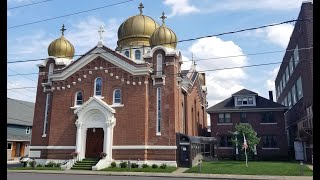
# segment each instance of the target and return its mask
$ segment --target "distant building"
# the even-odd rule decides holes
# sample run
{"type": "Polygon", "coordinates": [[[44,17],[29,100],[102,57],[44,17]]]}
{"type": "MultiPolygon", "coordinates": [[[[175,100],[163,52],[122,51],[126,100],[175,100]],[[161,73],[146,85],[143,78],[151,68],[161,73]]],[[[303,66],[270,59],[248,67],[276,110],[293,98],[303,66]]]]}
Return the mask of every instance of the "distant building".
{"type": "Polygon", "coordinates": [[[31,138],[33,121],[34,109],[35,104],[34,103],[18,100],[7,98],[7,160],[14,160],[18,158],[29,154],[29,147],[31,138]]]}
{"type": "Polygon", "coordinates": [[[256,154],[258,159],[281,159],[279,158],[285,159],[288,157],[287,144],[287,140],[285,131],[284,112],[288,109],[284,106],[273,101],[272,96],[272,92],[269,92],[270,100],[260,96],[256,93],[243,88],[227,99],[207,109],[207,111],[210,115],[211,123],[211,136],[215,137],[219,140],[218,146],[213,150],[216,157],[234,158],[241,153],[240,149],[236,150],[235,146],[231,142],[232,132],[235,131],[234,127],[236,124],[243,123],[250,124],[261,139],[259,144],[256,147],[256,154]]]}
{"type": "Polygon", "coordinates": [[[275,80],[276,94],[277,102],[288,107],[289,109],[285,114],[286,126],[290,155],[294,158],[294,141],[299,140],[304,141],[305,159],[311,163],[313,148],[313,47],[313,2],[304,2],[302,4],[298,19],[306,19],[296,23],[287,48],[289,50],[294,49],[294,51],[287,51],[284,56],[279,71],[275,80]]]}

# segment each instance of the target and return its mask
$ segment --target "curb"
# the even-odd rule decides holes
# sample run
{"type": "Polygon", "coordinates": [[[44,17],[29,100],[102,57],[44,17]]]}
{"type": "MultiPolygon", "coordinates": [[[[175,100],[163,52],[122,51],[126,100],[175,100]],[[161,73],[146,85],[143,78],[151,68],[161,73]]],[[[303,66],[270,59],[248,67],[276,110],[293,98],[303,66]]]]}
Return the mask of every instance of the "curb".
{"type": "Polygon", "coordinates": [[[90,175],[111,176],[130,176],[151,177],[160,177],[181,178],[188,178],[209,179],[242,179],[263,180],[284,180],[288,179],[297,180],[304,179],[302,180],[308,179],[312,180],[314,176],[279,176],[257,175],[241,175],[219,174],[206,174],[184,173],[159,173],[137,172],[136,173],[130,172],[117,172],[95,171],[87,171],[89,172],[83,171],[70,170],[64,171],[56,171],[34,170],[9,170],[6,172],[21,173],[30,173],[51,174],[59,174],[80,175],[90,175]]]}

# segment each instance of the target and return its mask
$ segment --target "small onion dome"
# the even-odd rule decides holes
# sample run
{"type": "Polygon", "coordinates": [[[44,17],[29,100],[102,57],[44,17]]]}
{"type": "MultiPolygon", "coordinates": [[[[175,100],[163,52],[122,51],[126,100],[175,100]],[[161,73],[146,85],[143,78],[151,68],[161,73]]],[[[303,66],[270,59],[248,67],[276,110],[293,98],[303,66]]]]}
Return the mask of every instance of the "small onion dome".
{"type": "Polygon", "coordinates": [[[149,16],[142,15],[142,9],[143,7],[142,2],[139,7],[140,10],[140,14],[131,17],[126,20],[122,23],[118,29],[118,41],[117,43],[118,47],[122,47],[134,45],[139,45],[150,46],[149,41],[149,39],[152,34],[159,26],[159,24],[149,16]]]}
{"type": "Polygon", "coordinates": [[[164,12],[163,12],[161,17],[163,22],[161,26],[154,31],[150,38],[150,43],[151,47],[154,47],[160,45],[171,48],[175,49],[178,41],[176,34],[169,28],[165,25],[164,20],[166,17],[165,15],[164,17],[164,12]]]}
{"type": "Polygon", "coordinates": [[[201,85],[205,85],[205,79],[204,74],[200,73],[199,72],[199,77],[198,77],[201,84],[201,85]]]}
{"type": "Polygon", "coordinates": [[[61,29],[62,33],[61,37],[51,42],[48,48],[48,55],[51,56],[59,58],[63,58],[72,59],[74,55],[75,51],[74,47],[64,36],[64,31],[67,29],[64,29],[64,24],[61,29]]]}

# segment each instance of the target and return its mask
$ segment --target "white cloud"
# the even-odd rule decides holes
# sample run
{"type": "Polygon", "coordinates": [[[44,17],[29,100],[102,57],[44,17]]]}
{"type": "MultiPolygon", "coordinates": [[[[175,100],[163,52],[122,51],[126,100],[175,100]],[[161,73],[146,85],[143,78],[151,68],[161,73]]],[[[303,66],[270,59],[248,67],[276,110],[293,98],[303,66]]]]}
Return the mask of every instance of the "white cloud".
{"type": "MultiPolygon", "coordinates": [[[[197,70],[200,71],[206,70],[221,69],[229,67],[243,66],[247,64],[247,60],[246,56],[231,57],[218,59],[209,59],[210,58],[224,57],[228,56],[243,55],[242,49],[232,41],[224,41],[219,38],[215,37],[208,38],[202,39],[196,41],[189,47],[189,51],[193,53],[197,64],[197,70]],[[201,60],[197,61],[197,59],[207,59],[209,60],[201,60]]],[[[244,69],[230,69],[228,70],[210,71],[206,71],[206,82],[208,89],[208,98],[209,107],[229,97],[234,93],[244,88],[241,81],[247,78],[246,74],[244,69]]]]}
{"type": "MultiPolygon", "coordinates": [[[[85,53],[97,45],[98,41],[100,40],[98,30],[101,25],[105,26],[104,41],[105,45],[112,48],[115,48],[117,39],[117,29],[121,23],[117,20],[111,19],[106,23],[99,19],[94,17],[89,17],[81,21],[70,27],[66,27],[65,38],[69,40],[75,47],[75,54],[80,54],[85,53]]],[[[48,57],[47,48],[52,41],[60,37],[60,34],[50,34],[43,30],[36,30],[33,34],[25,35],[8,39],[7,42],[8,47],[7,52],[9,61],[44,58],[48,57]]],[[[36,86],[37,75],[27,76],[35,81],[29,80],[20,76],[8,76],[8,87],[13,87],[13,85],[18,85],[15,87],[23,87],[36,86]]],[[[7,95],[13,98],[34,102],[35,100],[36,89],[22,89],[20,90],[8,90],[7,95]]],[[[9,68],[20,73],[38,73],[38,68],[36,65],[40,61],[32,61],[27,63],[22,63],[8,64],[9,68]]],[[[17,74],[15,73],[8,70],[8,74],[17,74]]]]}
{"type": "Polygon", "coordinates": [[[119,21],[115,19],[111,19],[106,23],[99,19],[95,17],[91,16],[80,22],[75,24],[70,31],[66,36],[75,47],[77,54],[81,54],[86,52],[92,48],[97,44],[100,39],[98,32],[100,26],[103,25],[105,29],[105,31],[103,35],[104,39],[103,38],[104,42],[105,45],[114,49],[116,47],[117,35],[117,31],[120,24],[120,21],[119,21]]]}
{"type": "Polygon", "coordinates": [[[294,28],[294,26],[290,24],[283,24],[281,25],[268,27],[265,31],[266,34],[268,39],[275,44],[276,44],[284,48],[286,48],[290,39],[292,32],[294,28]]]}
{"type": "Polygon", "coordinates": [[[275,80],[280,67],[281,66],[279,66],[275,67],[272,71],[267,72],[268,77],[269,77],[266,81],[265,87],[266,87],[269,92],[270,90],[273,91],[273,95],[275,95],[275,80]]]}
{"type": "Polygon", "coordinates": [[[225,0],[223,1],[218,2],[213,5],[212,5],[211,1],[207,1],[211,3],[203,3],[202,6],[201,10],[203,10],[203,12],[211,12],[224,11],[229,10],[227,11],[244,10],[242,11],[248,10],[252,10],[265,9],[270,11],[275,10],[277,11],[282,10],[288,10],[298,8],[300,7],[303,0],[291,0],[287,1],[271,0],[243,0],[239,1],[229,0],[225,0]]]}
{"type": "Polygon", "coordinates": [[[164,4],[170,6],[172,8],[172,12],[169,16],[169,17],[177,15],[184,15],[199,11],[199,9],[192,5],[190,5],[188,0],[164,0],[164,4]]]}

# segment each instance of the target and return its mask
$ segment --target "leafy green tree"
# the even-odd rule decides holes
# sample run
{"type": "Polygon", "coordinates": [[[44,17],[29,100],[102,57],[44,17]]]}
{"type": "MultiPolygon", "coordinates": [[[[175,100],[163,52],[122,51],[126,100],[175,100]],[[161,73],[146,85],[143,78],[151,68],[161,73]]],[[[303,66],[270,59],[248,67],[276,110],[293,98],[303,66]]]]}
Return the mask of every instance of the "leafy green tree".
{"type": "Polygon", "coordinates": [[[235,132],[230,132],[234,135],[233,136],[231,140],[233,144],[234,145],[239,147],[239,149],[242,149],[242,146],[244,142],[244,138],[243,135],[244,133],[248,146],[247,151],[250,150],[248,151],[254,152],[254,147],[259,143],[261,138],[257,137],[257,133],[254,130],[250,124],[236,124],[235,127],[235,132]]]}

